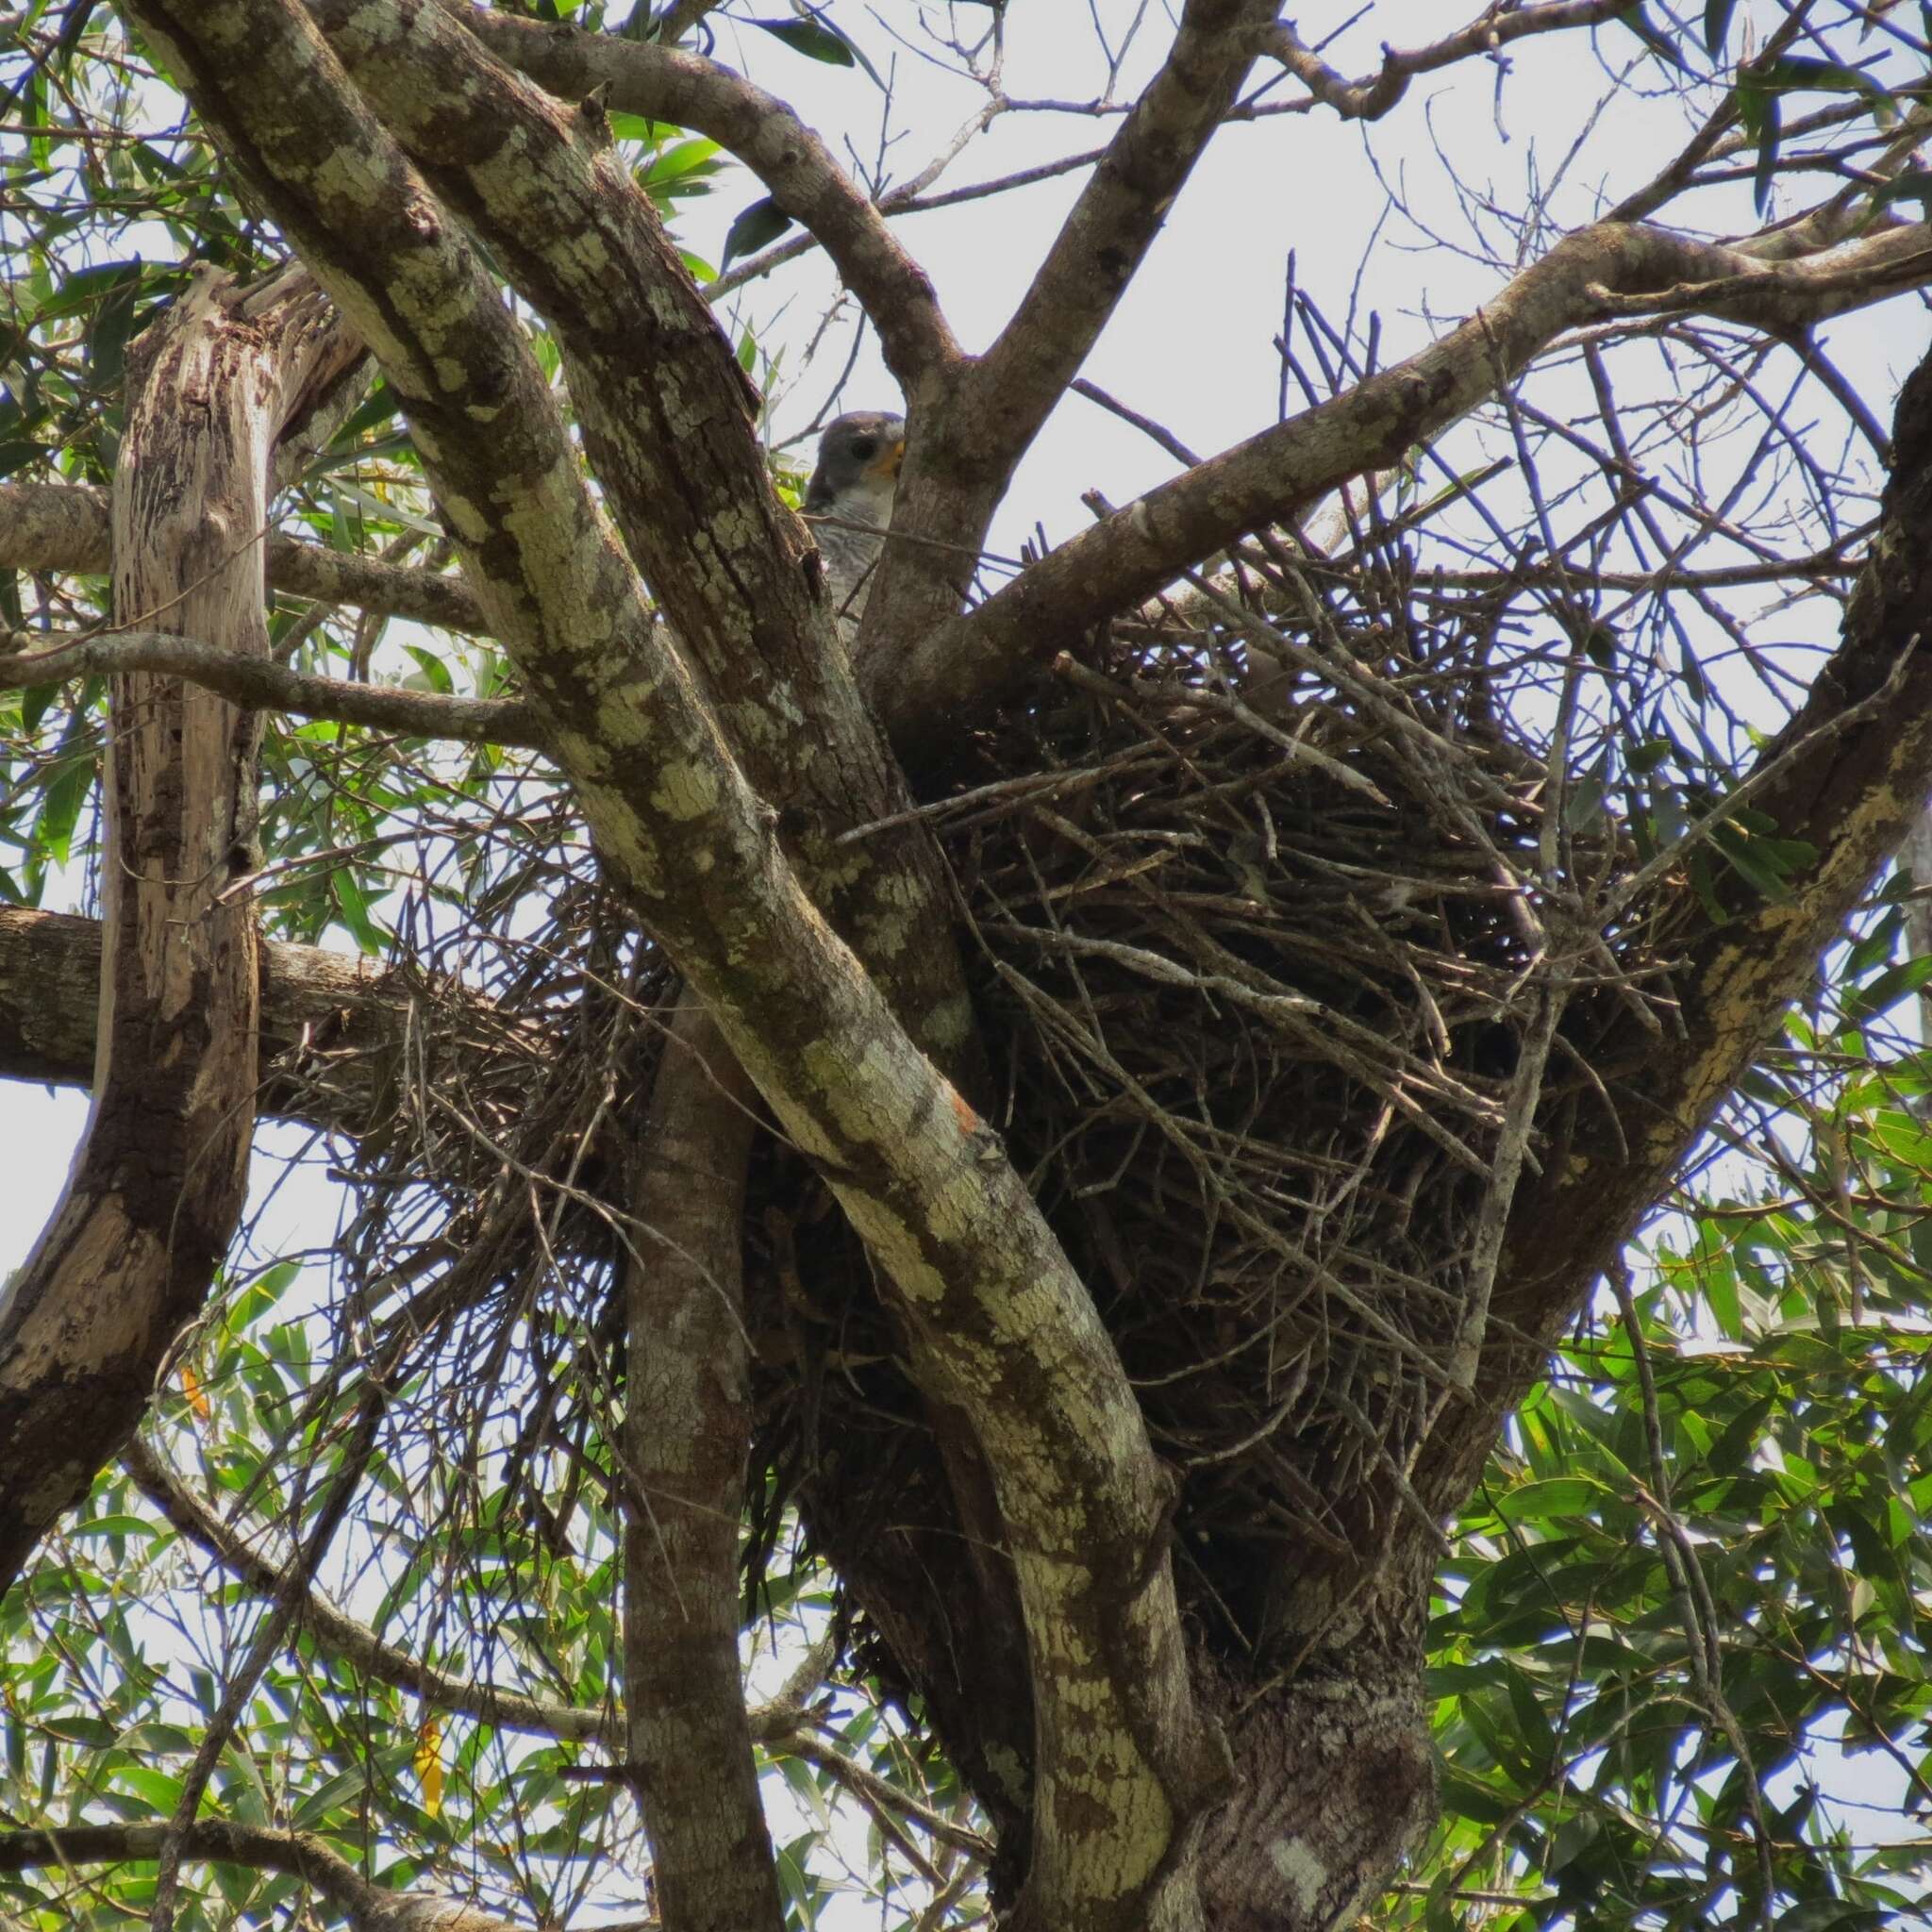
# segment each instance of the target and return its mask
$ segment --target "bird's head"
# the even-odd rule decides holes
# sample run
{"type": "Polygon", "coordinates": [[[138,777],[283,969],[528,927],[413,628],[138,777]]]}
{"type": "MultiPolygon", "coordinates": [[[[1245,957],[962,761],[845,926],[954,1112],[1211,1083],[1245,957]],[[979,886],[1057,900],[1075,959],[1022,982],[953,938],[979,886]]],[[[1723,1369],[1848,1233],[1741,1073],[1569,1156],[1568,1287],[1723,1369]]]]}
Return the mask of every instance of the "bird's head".
{"type": "Polygon", "coordinates": [[[808,514],[837,516],[877,525],[888,522],[906,445],[904,418],[889,412],[860,411],[841,416],[826,427],[821,441],[817,464],[807,491],[804,508],[808,514]]]}

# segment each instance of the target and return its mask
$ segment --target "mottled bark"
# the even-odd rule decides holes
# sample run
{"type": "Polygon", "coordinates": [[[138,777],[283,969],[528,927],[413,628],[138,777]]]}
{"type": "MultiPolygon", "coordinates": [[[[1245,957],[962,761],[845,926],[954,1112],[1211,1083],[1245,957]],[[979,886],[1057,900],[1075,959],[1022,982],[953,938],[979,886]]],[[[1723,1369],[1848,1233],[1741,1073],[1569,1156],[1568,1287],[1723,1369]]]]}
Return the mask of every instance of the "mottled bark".
{"type": "Polygon", "coordinates": [[[1021,1911],[1058,1931],[1195,1923],[1192,1874],[1176,1847],[1218,1788],[1222,1752],[1192,1708],[1165,1534],[1172,1486],[1153,1456],[1137,1405],[1094,1307],[992,1132],[907,1037],[876,986],[806,895],[682,659],[671,651],[584,483],[553,399],[491,284],[303,17],[276,0],[140,1],[138,17],[199,112],[382,361],[497,631],[552,721],[553,741],[604,855],[797,1146],[819,1166],[875,1257],[906,1325],[919,1384],[968,1418],[991,1470],[1026,1615],[1036,1696],[1035,1842],[1021,1911]]]}
{"type": "MultiPolygon", "coordinates": [[[[277,531],[267,538],[267,577],[272,589],[325,604],[344,604],[473,634],[488,628],[473,594],[459,577],[330,550],[277,531]]],[[[112,568],[111,520],[107,493],[85,485],[0,482],[0,564],[26,570],[107,575],[112,568]]]]}
{"type": "MultiPolygon", "coordinates": [[[[258,1115],[300,1121],[351,1136],[363,1132],[394,1097],[390,1067],[399,1053],[423,991],[414,973],[322,948],[271,941],[258,948],[260,971],[258,1061],[265,1070],[255,1102],[258,1115]]],[[[0,1077],[86,1087],[94,1076],[99,1016],[98,991],[104,928],[98,922],[72,915],[0,907],[0,1077]]],[[[435,989],[440,1041],[457,1052],[466,1044],[466,1023],[449,1018],[465,1004],[446,983],[435,989]]],[[[502,1024],[487,999],[472,996],[478,1027],[502,1024]]]]}
{"type": "MultiPolygon", "coordinates": [[[[0,1302],[0,1589],[10,1583],[37,1540],[132,1432],[168,1343],[203,1300],[243,1205],[257,1077],[258,969],[250,895],[238,882],[255,870],[256,717],[189,683],[138,673],[112,679],[105,778],[104,945],[92,1108],[82,1150],[41,1240],[0,1302]]],[[[291,272],[251,294],[207,272],[142,340],[114,491],[115,619],[126,627],[181,630],[242,655],[266,655],[262,550],[276,440],[321,404],[358,362],[361,349],[306,275],[291,272]]]]}
{"type": "Polygon", "coordinates": [[[639,1151],[633,1208],[640,1224],[628,1274],[625,1456],[625,1674],[627,1754],[652,1847],[655,1886],[667,1932],[779,1932],[784,1922],[741,1682],[737,1568],[739,1524],[750,1429],[749,1357],[743,1312],[741,1246],[746,1165],[756,1127],[756,1093],[697,1000],[686,993],[666,1037],[639,1151]]]}
{"type": "Polygon", "coordinates": [[[895,826],[851,847],[833,842],[844,829],[901,814],[911,800],[863,702],[833,625],[822,565],[805,527],[775,495],[755,432],[756,398],[654,208],[613,150],[600,109],[569,110],[490,56],[436,0],[396,0],[381,11],[342,0],[313,0],[309,9],[355,80],[431,185],[485,239],[517,290],[547,317],[558,338],[584,441],[625,544],[658,598],[750,785],[773,810],[808,889],[882,984],[919,1042],[961,1080],[973,1024],[951,921],[951,893],[930,842],[916,826],[895,826]]]}

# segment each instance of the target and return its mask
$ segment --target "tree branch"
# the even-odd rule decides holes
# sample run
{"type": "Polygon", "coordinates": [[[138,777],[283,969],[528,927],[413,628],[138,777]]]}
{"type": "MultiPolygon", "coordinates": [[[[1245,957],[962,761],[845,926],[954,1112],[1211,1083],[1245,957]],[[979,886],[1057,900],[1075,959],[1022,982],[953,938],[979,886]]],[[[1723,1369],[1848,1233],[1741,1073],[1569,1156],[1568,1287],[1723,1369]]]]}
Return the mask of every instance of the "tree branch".
{"type": "Polygon", "coordinates": [[[1774,899],[1752,901],[1687,941],[1688,965],[1674,977],[1683,1026],[1659,1044],[1630,1021],[1592,1050],[1595,1061],[1632,1069],[1614,1090],[1616,1118],[1596,1111],[1518,1201],[1512,1212],[1474,1403],[1452,1412],[1429,1441],[1414,1482],[1433,1508],[1454,1508],[1477,1480],[1502,1420],[1541,1374],[1548,1354],[1618,1246],[1664,1191],[1694,1141],[1788,1005],[1802,995],[1819,958],[1878,868],[1897,848],[1932,791],[1932,356],[1907,380],[1896,409],[1893,467],[1873,547],[1845,610],[1840,643],[1818,673],[1805,704],[1762,752],[1745,783],[1757,783],[1752,807],[1775,818],[1779,838],[1811,844],[1819,857],[1774,899]]]}
{"type": "Polygon", "coordinates": [[[742,1691],[739,1648],[738,1539],[751,1427],[750,1364],[743,1312],[742,1240],[747,1167],[758,1124],[755,1092],[699,1002],[687,988],[665,1038],[637,1152],[633,1200],[641,1237],[626,1272],[627,1335],[624,1450],[625,1760],[633,1767],[664,1914],[680,1932],[779,1932],[785,1923],[742,1691]]]}
{"type": "MultiPolygon", "coordinates": [[[[254,867],[258,721],[196,687],[122,671],[112,678],[103,792],[105,925],[97,1068],[86,1134],[60,1196],[29,1257],[0,1293],[0,1591],[9,1587],[35,1542],[134,1429],[165,1347],[202,1302],[244,1206],[258,1074],[259,979],[253,904],[241,883],[254,867]]],[[[261,550],[252,544],[223,554],[220,533],[263,523],[276,440],[335,391],[363,351],[306,274],[287,269],[252,291],[206,267],[142,340],[114,487],[115,609],[120,619],[207,632],[236,655],[267,655],[261,550]]]]}
{"type": "Polygon", "coordinates": [[[1023,1907],[1041,1924],[1098,1932],[1191,1913],[1194,1874],[1170,1853],[1225,1777],[1225,1752],[1193,1706],[1166,1540],[1171,1489],[1099,1314],[993,1133],[908,1039],[876,986],[808,901],[685,668],[650,624],[641,591],[588,492],[554,401],[496,291],[301,15],[272,0],[138,0],[133,10],[201,115],[382,361],[495,627],[543,709],[601,851],[799,1147],[816,1162],[880,1264],[908,1333],[915,1378],[970,1417],[994,1479],[1035,1653],[1035,1854],[1023,1907]]]}
{"type": "MultiPolygon", "coordinates": [[[[462,579],[329,550],[275,530],[268,535],[267,576],[274,590],[327,604],[344,604],[469,634],[487,634],[488,625],[462,579]]],[[[86,485],[59,485],[0,482],[0,565],[25,570],[105,575],[113,568],[108,508],[106,493],[86,485]]]]}
{"type": "Polygon", "coordinates": [[[1166,58],[1116,131],[1014,313],[983,358],[943,383],[908,391],[910,441],[894,512],[894,529],[909,540],[888,545],[863,623],[859,657],[862,673],[872,675],[889,639],[894,676],[905,646],[955,614],[971,564],[962,569],[959,553],[977,550],[1012,472],[1117,308],[1200,155],[1233,106],[1258,31],[1274,15],[1273,0],[1188,0],[1166,58]]]}
{"type": "Polygon", "coordinates": [[[1291,23],[1276,23],[1259,38],[1259,51],[1278,61],[1307,87],[1313,98],[1334,109],[1342,119],[1377,120],[1403,99],[1413,77],[1478,56],[1497,57],[1503,46],[1530,36],[1598,25],[1630,10],[1630,0],[1546,0],[1508,11],[1491,5],[1457,31],[1418,49],[1399,50],[1385,44],[1382,67],[1375,75],[1350,82],[1304,44],[1291,23]]]}
{"type": "MultiPolygon", "coordinates": [[[[575,1742],[601,1742],[615,1752],[624,1750],[622,1714],[613,1710],[553,1704],[446,1672],[385,1642],[372,1628],[344,1613],[311,1585],[304,1591],[294,1627],[308,1632],[323,1648],[372,1679],[408,1692],[433,1707],[497,1727],[575,1742]]],[[[123,1451],[122,1461],[137,1485],[175,1529],[193,1541],[257,1593],[275,1601],[290,1587],[288,1570],[261,1555],[193,1494],[139,1435],[123,1451]]]]}
{"type": "MultiPolygon", "coordinates": [[[[356,1932],[523,1932],[510,1922],[450,1899],[419,1892],[394,1892],[363,1877],[353,1864],[315,1833],[279,1831],[216,1819],[202,1819],[190,1826],[184,1836],[183,1856],[194,1861],[228,1863],[296,1874],[341,1911],[356,1932]]],[[[160,1824],[78,1824],[52,1830],[0,1831],[0,1872],[16,1873],[41,1866],[156,1861],[160,1857],[168,1827],[160,1824]]]]}
{"type": "Polygon", "coordinates": [[[179,677],[244,708],[328,720],[416,737],[541,749],[546,740],[535,708],[521,700],[480,700],[382,687],[306,675],[263,658],[250,657],[170,632],[108,632],[70,637],[0,631],[0,642],[13,647],[13,654],[0,656],[0,689],[32,688],[91,675],[116,675],[136,672],[179,677]]]}
{"type": "Polygon", "coordinates": [[[365,96],[439,191],[462,209],[523,295],[549,318],[558,335],[586,445],[614,516],[670,621],[680,655],[694,664],[749,783],[785,819],[791,849],[833,924],[886,982],[913,1033],[958,1074],[973,1037],[947,885],[932,846],[912,828],[856,859],[831,843],[843,829],[899,810],[909,801],[839,646],[806,531],[777,497],[755,435],[744,376],[650,203],[611,151],[600,110],[567,113],[538,88],[496,62],[435,0],[397,0],[384,8],[314,0],[310,8],[365,96]]]}
{"type": "Polygon", "coordinates": [[[927,376],[960,362],[962,354],[942,315],[929,277],[894,237],[877,208],[852,181],[823,142],[785,103],[715,62],[666,45],[625,41],[564,25],[526,22],[496,9],[451,8],[451,11],[498,58],[525,74],[549,92],[575,106],[600,92],[606,107],[696,129],[731,152],[766,184],[780,208],[816,235],[873,322],[888,366],[909,396],[927,376]]]}
{"type": "Polygon", "coordinates": [[[890,728],[914,749],[922,735],[978,714],[1073,634],[1151,594],[1189,567],[1270,523],[1296,513],[1354,476],[1397,464],[1413,446],[1467,414],[1568,330],[1602,318],[1612,296],[1652,304],[1674,301],[1686,284],[1701,286],[1700,311],[1775,330],[1792,330],[1932,276],[1932,227],[1901,225],[1801,261],[1770,265],[1744,251],[1636,225],[1606,222],[1568,236],[1469,320],[1416,355],[1173,479],[1063,543],[969,615],[947,622],[921,640],[879,698],[890,728]]]}

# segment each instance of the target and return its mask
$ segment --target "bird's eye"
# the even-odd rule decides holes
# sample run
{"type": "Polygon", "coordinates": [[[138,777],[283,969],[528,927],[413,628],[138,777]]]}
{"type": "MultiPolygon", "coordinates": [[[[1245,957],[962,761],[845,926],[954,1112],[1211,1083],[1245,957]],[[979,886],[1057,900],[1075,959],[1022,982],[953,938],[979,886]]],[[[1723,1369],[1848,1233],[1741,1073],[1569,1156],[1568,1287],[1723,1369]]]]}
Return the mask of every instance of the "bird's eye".
{"type": "Polygon", "coordinates": [[[861,460],[869,459],[876,453],[877,445],[875,439],[869,437],[859,437],[851,443],[853,455],[861,460]]]}

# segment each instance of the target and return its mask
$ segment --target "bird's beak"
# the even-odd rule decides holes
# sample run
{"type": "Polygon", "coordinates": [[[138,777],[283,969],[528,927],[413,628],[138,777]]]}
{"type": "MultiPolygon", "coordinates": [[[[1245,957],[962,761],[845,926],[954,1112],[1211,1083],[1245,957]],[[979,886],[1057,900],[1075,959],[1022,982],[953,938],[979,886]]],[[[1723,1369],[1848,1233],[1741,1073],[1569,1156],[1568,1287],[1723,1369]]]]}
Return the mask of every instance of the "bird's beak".
{"type": "Polygon", "coordinates": [[[894,441],[878,460],[875,466],[877,472],[883,475],[897,480],[906,452],[906,442],[903,437],[894,441]]]}

